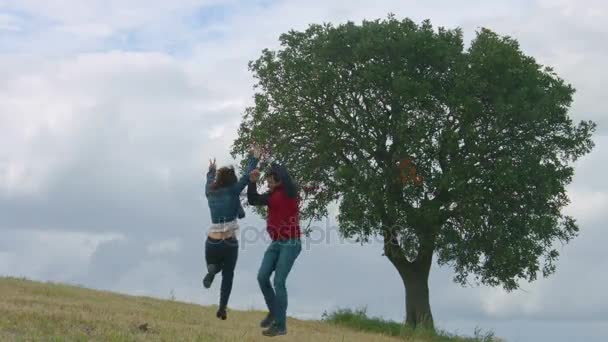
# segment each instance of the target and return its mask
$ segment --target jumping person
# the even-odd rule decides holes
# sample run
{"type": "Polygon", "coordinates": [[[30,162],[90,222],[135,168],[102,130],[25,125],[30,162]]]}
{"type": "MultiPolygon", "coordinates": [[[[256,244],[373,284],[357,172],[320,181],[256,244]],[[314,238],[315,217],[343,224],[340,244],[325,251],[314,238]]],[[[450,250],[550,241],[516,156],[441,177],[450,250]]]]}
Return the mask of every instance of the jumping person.
{"type": "Polygon", "coordinates": [[[288,302],[286,286],[286,279],[296,259],[301,251],[301,246],[299,220],[299,202],[297,188],[285,168],[279,164],[273,163],[266,174],[266,180],[269,191],[263,194],[258,194],[256,184],[260,176],[260,171],[256,169],[252,171],[247,193],[249,205],[268,206],[267,219],[267,231],[272,241],[265,253],[258,274],[258,281],[269,311],[265,319],[261,321],[260,326],[267,329],[263,331],[263,335],[270,336],[287,335],[286,318],[286,313],[288,302]],[[273,285],[270,281],[270,276],[274,272],[273,285]]]}
{"type": "Polygon", "coordinates": [[[255,169],[259,156],[259,149],[253,148],[249,158],[248,167],[238,181],[233,167],[223,167],[216,171],[216,160],[210,160],[205,189],[211,214],[212,224],[209,229],[205,247],[205,256],[208,272],[202,281],[205,288],[210,288],[216,274],[222,273],[220,300],[219,308],[216,316],[224,321],[227,317],[226,310],[232,287],[234,272],[238,256],[238,243],[237,234],[239,227],[236,218],[243,218],[245,214],[239,198],[240,194],[249,182],[251,171],[255,169]]]}

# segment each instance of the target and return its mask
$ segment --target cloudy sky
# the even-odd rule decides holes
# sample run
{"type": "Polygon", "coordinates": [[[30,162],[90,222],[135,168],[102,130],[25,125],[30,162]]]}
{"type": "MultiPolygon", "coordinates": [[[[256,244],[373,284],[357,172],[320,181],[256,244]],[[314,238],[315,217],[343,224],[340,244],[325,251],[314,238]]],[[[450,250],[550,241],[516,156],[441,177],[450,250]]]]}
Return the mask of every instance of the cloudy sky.
{"type": "MultiPolygon", "coordinates": [[[[290,29],[304,29],[310,23],[355,21],[384,17],[390,12],[419,21],[430,17],[435,25],[463,28],[468,41],[481,26],[518,39],[526,52],[551,67],[577,88],[572,117],[597,121],[596,149],[576,164],[576,176],[568,191],[573,202],[566,210],[580,221],[581,235],[562,249],[557,274],[510,293],[490,288],[462,288],[452,283],[450,270],[434,267],[431,279],[431,303],[438,326],[453,332],[471,334],[477,325],[511,341],[605,341],[608,337],[608,250],[608,236],[601,231],[608,218],[608,108],[606,94],[608,43],[608,5],[601,0],[422,1],[304,0],[224,0],[0,0],[0,274],[79,284],[100,289],[168,298],[173,292],[179,300],[215,305],[219,290],[201,290],[204,233],[210,218],[200,183],[207,158],[214,155],[220,164],[236,163],[227,155],[243,110],[251,101],[253,80],[246,65],[266,47],[276,47],[278,35],[290,29]]],[[[309,243],[290,278],[290,315],[318,319],[326,309],[366,306],[371,314],[397,320],[403,319],[404,291],[397,274],[382,255],[379,244],[363,246],[338,241],[332,220],[321,224],[332,232],[327,243],[309,243]]],[[[266,242],[252,233],[265,227],[262,219],[251,212],[243,223],[251,235],[240,255],[231,307],[241,309],[264,307],[254,279],[266,242]]]]}

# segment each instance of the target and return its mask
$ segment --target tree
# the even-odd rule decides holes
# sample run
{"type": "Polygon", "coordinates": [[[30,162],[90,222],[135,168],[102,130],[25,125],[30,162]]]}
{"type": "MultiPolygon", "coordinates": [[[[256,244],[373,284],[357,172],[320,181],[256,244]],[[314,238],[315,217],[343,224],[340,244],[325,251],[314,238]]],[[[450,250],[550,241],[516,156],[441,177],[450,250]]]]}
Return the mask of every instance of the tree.
{"type": "Polygon", "coordinates": [[[337,25],[312,25],[304,31],[291,31],[280,36],[281,47],[278,51],[264,50],[260,58],[249,65],[257,81],[254,105],[246,110],[232,152],[242,155],[253,140],[267,143],[274,156],[288,165],[293,175],[307,190],[303,195],[303,218],[319,219],[327,215],[328,204],[339,203],[338,220],[341,234],[365,242],[377,235],[384,241],[384,253],[400,275],[406,291],[406,323],[412,327],[434,327],[429,301],[428,278],[433,258],[441,265],[453,266],[456,282],[501,286],[508,290],[517,289],[520,280],[533,281],[540,275],[547,276],[555,272],[558,255],[556,242],[566,243],[576,236],[579,230],[574,218],[564,215],[561,209],[569,203],[565,188],[573,176],[573,162],[593,148],[592,135],[596,123],[585,121],[574,124],[568,113],[574,90],[550,68],[542,66],[521,51],[516,39],[500,36],[487,29],[480,29],[468,48],[464,47],[462,31],[458,29],[433,28],[429,20],[418,24],[408,19],[398,20],[391,15],[387,19],[337,25]]]}

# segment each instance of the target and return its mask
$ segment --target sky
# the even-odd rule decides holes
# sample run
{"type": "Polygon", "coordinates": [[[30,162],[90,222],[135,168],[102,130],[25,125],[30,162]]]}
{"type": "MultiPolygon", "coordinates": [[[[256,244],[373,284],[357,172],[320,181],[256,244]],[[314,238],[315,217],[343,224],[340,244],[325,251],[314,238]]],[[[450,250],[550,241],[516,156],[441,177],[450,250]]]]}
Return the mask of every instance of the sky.
{"type": "MultiPolygon", "coordinates": [[[[0,0],[0,269],[0,275],[68,283],[129,294],[171,298],[208,305],[217,303],[219,288],[202,290],[204,237],[211,218],[201,187],[208,157],[216,157],[219,165],[237,164],[228,154],[244,109],[252,103],[254,80],[246,64],[259,56],[263,48],[277,48],[279,34],[315,23],[384,18],[389,13],[419,21],[429,18],[435,26],[461,27],[468,42],[481,26],[518,39],[523,51],[554,70],[577,89],[571,113],[574,120],[594,120],[598,125],[594,151],[577,162],[574,180],[567,188],[572,203],[564,210],[578,220],[581,235],[563,247],[556,274],[508,293],[498,288],[462,287],[453,283],[451,269],[433,266],[430,282],[431,305],[437,326],[451,332],[470,335],[478,326],[510,341],[608,341],[608,250],[608,235],[602,231],[608,218],[608,106],[606,95],[608,47],[608,4],[600,0],[462,1],[263,0],[259,1],[219,0],[0,0]]],[[[289,316],[318,320],[323,312],[342,307],[366,307],[370,315],[397,320],[404,319],[404,291],[401,281],[376,242],[364,246],[339,239],[335,219],[316,223],[313,236],[305,240],[305,247],[288,281],[290,297],[289,316]]],[[[264,219],[249,211],[241,224],[244,231],[230,306],[235,309],[263,309],[263,300],[256,283],[256,272],[268,239],[264,234],[264,219]]]]}

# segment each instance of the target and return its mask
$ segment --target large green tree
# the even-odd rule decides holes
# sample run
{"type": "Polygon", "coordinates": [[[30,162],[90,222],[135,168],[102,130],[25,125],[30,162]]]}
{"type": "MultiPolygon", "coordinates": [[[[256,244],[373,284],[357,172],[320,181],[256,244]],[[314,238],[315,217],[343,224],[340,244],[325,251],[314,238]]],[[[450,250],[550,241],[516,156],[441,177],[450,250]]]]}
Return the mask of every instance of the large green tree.
{"type": "Polygon", "coordinates": [[[540,275],[547,276],[553,273],[558,255],[555,244],[569,242],[579,231],[574,219],[561,213],[569,201],[565,189],[573,177],[573,161],[592,150],[594,122],[584,121],[574,124],[568,113],[574,90],[553,72],[522,52],[516,40],[485,29],[479,30],[470,45],[465,48],[461,29],[433,28],[429,21],[418,23],[390,16],[386,19],[337,25],[312,25],[304,32],[292,31],[280,36],[281,47],[276,51],[266,50],[249,66],[257,81],[254,105],[245,111],[233,155],[244,154],[251,142],[266,142],[275,158],[284,162],[303,188],[303,216],[312,220],[324,217],[330,204],[339,203],[339,228],[344,236],[365,241],[379,235],[384,242],[384,253],[399,273],[406,290],[406,323],[413,327],[434,325],[429,302],[428,278],[433,258],[441,265],[453,266],[456,282],[463,284],[472,282],[514,290],[522,280],[533,281],[540,275]]]}

